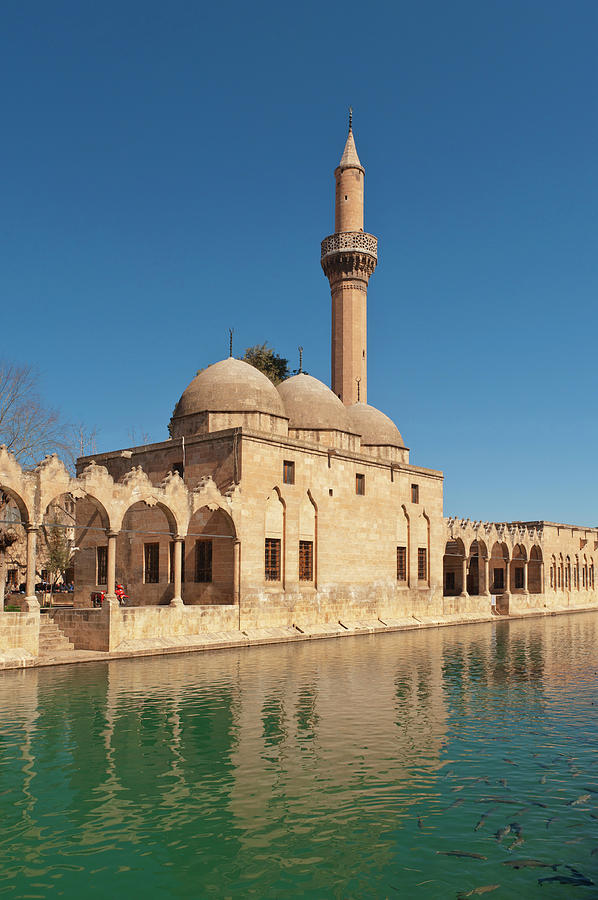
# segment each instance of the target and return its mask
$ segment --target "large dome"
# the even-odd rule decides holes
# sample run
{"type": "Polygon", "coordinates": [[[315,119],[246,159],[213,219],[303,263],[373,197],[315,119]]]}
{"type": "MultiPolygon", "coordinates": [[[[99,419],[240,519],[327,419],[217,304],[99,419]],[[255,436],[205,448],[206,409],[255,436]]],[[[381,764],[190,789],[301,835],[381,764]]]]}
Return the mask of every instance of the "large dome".
{"type": "Polygon", "coordinates": [[[289,420],[289,428],[303,430],[336,430],[344,432],[352,432],[346,408],[341,401],[324,383],[313,377],[304,373],[300,373],[282,382],[278,387],[278,391],[283,401],[289,420]]]}
{"type": "Polygon", "coordinates": [[[391,419],[374,407],[360,401],[348,407],[347,412],[351,426],[351,430],[361,435],[363,446],[389,446],[401,448],[406,448],[398,429],[391,419]]]}
{"type": "Polygon", "coordinates": [[[279,394],[272,382],[260,371],[244,361],[230,357],[205,368],[195,377],[183,393],[174,411],[174,418],[202,412],[260,412],[281,417],[287,416],[279,394]]]}

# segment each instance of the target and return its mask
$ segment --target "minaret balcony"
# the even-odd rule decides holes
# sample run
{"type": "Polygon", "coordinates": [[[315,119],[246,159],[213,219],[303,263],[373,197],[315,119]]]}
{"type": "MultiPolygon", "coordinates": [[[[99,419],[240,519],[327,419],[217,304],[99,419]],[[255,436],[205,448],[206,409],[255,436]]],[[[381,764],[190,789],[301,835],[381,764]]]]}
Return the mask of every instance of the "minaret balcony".
{"type": "Polygon", "coordinates": [[[357,232],[342,232],[336,233],[325,238],[321,243],[321,260],[333,254],[354,251],[367,254],[377,261],[377,238],[370,234],[361,231],[357,232]]]}

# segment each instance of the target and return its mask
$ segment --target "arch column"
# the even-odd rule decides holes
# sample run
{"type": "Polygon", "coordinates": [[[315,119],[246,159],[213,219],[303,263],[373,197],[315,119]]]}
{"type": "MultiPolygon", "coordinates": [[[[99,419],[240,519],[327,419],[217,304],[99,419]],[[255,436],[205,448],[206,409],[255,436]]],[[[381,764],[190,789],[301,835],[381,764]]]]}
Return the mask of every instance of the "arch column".
{"type": "Polygon", "coordinates": [[[462,590],[460,596],[466,598],[469,596],[467,590],[467,569],[468,559],[465,554],[462,561],[462,590]]]}
{"type": "Polygon", "coordinates": [[[504,595],[510,598],[511,572],[511,559],[507,559],[505,565],[505,580],[504,595]]]}
{"type": "Polygon", "coordinates": [[[35,591],[35,578],[36,556],[38,527],[28,523],[26,526],[27,543],[26,552],[26,600],[36,600],[35,591]]]}
{"type": "Polygon", "coordinates": [[[523,569],[523,594],[529,594],[528,585],[528,559],[525,559],[523,569]]]}
{"type": "Polygon", "coordinates": [[[177,534],[174,537],[173,560],[173,571],[174,593],[171,601],[171,605],[183,606],[182,593],[182,556],[184,540],[183,536],[177,534]]]}
{"type": "Polygon", "coordinates": [[[116,541],[118,532],[112,531],[108,531],[107,536],[108,541],[107,550],[107,583],[106,600],[116,600],[115,588],[116,584],[116,541]]]}
{"type": "Polygon", "coordinates": [[[489,557],[483,557],[484,569],[484,584],[483,597],[490,597],[491,595],[489,586],[490,582],[490,568],[489,564],[490,562],[489,557]]]}
{"type": "Polygon", "coordinates": [[[233,542],[233,602],[238,605],[240,605],[240,540],[236,538],[233,542]]]}

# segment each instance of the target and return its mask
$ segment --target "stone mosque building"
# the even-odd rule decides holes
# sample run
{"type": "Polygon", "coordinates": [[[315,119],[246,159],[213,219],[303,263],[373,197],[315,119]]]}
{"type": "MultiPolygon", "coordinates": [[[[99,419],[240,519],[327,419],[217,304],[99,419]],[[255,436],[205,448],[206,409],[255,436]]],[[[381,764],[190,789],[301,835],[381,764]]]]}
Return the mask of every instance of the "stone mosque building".
{"type": "Polygon", "coordinates": [[[78,524],[87,528],[76,563],[77,605],[88,605],[90,592],[105,585],[110,592],[114,578],[125,583],[134,604],[236,605],[241,626],[390,619],[407,614],[423,615],[536,606],[584,604],[594,601],[594,561],[598,544],[598,530],[542,522],[497,524],[443,519],[443,476],[440,471],[409,464],[409,452],[395,423],[367,400],[367,284],[377,265],[377,238],[364,231],[364,169],[359,159],[350,120],[347,141],[335,174],[335,231],[321,243],[321,266],[330,283],[332,304],[331,387],[302,372],[275,387],[263,373],[232,356],[202,370],[182,392],[169,425],[170,438],[163,442],[80,459],[79,472],[91,465],[104,468],[116,485],[138,485],[139,501],[131,504],[105,542],[103,514],[93,501],[78,501],[78,524]],[[160,485],[162,490],[185,486],[183,518],[151,488],[160,485]]]}
{"type": "MultiPolygon", "coordinates": [[[[443,517],[443,472],[410,464],[409,451],[396,424],[367,400],[367,289],[377,263],[377,238],[364,231],[364,176],[350,121],[348,137],[335,176],[335,231],[321,243],[321,266],[330,283],[332,307],[331,388],[303,371],[276,387],[262,372],[231,356],[201,370],[181,394],[170,421],[168,441],[80,458],[74,479],[56,457],[47,457],[34,472],[24,473],[5,448],[0,448],[0,487],[13,500],[27,535],[27,582],[25,608],[35,616],[36,539],[49,506],[62,494],[76,501],[75,610],[51,613],[77,648],[111,650],[151,635],[155,640],[200,633],[250,636],[258,630],[278,629],[278,637],[368,631],[500,614],[598,606],[594,568],[598,553],[598,529],[544,522],[487,523],[443,517]],[[133,609],[119,610],[114,594],[117,581],[125,585],[133,609]],[[106,591],[106,611],[90,609],[92,591],[106,591]]],[[[13,644],[24,645],[16,630],[13,644]]]]}

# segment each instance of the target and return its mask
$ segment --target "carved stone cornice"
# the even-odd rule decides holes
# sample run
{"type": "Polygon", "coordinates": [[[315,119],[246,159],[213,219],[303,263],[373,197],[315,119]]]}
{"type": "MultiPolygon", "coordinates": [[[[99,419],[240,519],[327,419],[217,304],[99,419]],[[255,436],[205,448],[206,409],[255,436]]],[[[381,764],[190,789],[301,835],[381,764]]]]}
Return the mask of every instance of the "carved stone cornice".
{"type": "Polygon", "coordinates": [[[332,235],[322,242],[321,266],[331,285],[340,280],[351,279],[356,279],[367,283],[377,264],[377,241],[375,237],[361,232],[351,232],[332,235]]]}

